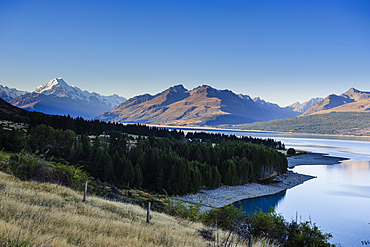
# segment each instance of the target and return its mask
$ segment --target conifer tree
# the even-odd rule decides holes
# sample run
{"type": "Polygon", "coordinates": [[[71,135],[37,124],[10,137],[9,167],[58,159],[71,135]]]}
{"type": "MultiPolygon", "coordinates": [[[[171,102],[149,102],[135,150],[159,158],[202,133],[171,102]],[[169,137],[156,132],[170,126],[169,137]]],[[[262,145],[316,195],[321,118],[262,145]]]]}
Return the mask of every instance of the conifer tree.
{"type": "Polygon", "coordinates": [[[123,158],[124,164],[124,169],[122,177],[123,184],[129,187],[133,185],[132,184],[134,177],[134,169],[132,164],[130,160],[124,159],[123,158]]]}
{"type": "Polygon", "coordinates": [[[143,182],[143,178],[142,173],[140,167],[141,166],[135,165],[134,170],[134,178],[132,182],[133,185],[132,186],[136,188],[141,188],[141,186],[143,182]]]}
{"type": "Polygon", "coordinates": [[[106,181],[114,182],[116,180],[115,177],[113,163],[111,156],[107,153],[109,152],[104,152],[104,175],[103,179],[106,181]]]}

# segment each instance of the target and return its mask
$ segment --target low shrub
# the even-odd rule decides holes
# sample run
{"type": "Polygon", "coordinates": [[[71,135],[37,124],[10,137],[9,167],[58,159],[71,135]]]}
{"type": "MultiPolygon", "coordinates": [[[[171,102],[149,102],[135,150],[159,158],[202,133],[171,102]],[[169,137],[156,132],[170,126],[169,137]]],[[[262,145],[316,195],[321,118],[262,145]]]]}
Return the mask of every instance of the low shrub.
{"type": "Polygon", "coordinates": [[[46,161],[34,155],[30,154],[26,152],[21,152],[11,156],[5,166],[5,170],[9,172],[9,171],[14,175],[22,180],[33,180],[43,182],[49,180],[46,178],[50,175],[51,167],[47,165],[46,161]]]}
{"type": "Polygon", "coordinates": [[[9,172],[17,177],[22,180],[33,180],[41,182],[48,182],[60,184],[69,187],[79,190],[83,190],[85,181],[91,181],[93,178],[85,171],[79,167],[72,165],[63,164],[59,163],[49,162],[42,158],[38,156],[25,152],[21,152],[10,157],[10,158],[3,167],[5,171],[9,172]]]}
{"type": "Polygon", "coordinates": [[[50,174],[50,178],[51,182],[58,183],[59,183],[65,186],[73,188],[78,190],[82,190],[84,188],[85,180],[89,181],[93,178],[92,177],[88,175],[89,174],[80,168],[72,165],[67,165],[58,163],[53,166],[51,171],[50,174]]]}

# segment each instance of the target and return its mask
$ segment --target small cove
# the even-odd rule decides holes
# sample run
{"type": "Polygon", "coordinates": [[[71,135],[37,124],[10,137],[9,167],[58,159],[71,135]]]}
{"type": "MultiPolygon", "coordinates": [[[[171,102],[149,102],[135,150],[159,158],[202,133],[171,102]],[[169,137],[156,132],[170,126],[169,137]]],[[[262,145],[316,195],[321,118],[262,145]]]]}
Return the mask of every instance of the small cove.
{"type": "Polygon", "coordinates": [[[369,212],[370,204],[370,144],[368,141],[356,140],[297,138],[284,138],[275,138],[282,141],[288,147],[314,152],[323,152],[335,156],[343,157],[349,159],[332,165],[302,165],[294,167],[292,170],[299,173],[316,176],[317,178],[307,181],[303,184],[287,190],[285,194],[267,196],[263,198],[257,198],[253,201],[248,199],[241,202],[244,208],[250,213],[250,210],[254,208],[260,208],[265,211],[270,207],[274,207],[276,212],[283,215],[288,220],[297,219],[306,220],[311,220],[325,232],[331,233],[333,237],[329,242],[344,246],[364,246],[362,241],[370,241],[370,216],[369,212]]]}

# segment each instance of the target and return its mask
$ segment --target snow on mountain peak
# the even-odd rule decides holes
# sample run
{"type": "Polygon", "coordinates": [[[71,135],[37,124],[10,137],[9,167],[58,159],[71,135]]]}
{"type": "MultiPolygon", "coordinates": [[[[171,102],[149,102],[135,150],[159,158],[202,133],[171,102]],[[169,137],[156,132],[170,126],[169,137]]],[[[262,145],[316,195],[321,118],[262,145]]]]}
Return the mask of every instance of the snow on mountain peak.
{"type": "Polygon", "coordinates": [[[287,107],[293,108],[293,111],[297,112],[301,112],[302,113],[306,111],[310,108],[314,106],[316,104],[323,100],[323,98],[318,97],[316,98],[312,98],[309,100],[303,103],[301,103],[297,102],[290,105],[287,107]]]}
{"type": "Polygon", "coordinates": [[[10,87],[0,85],[0,98],[1,98],[9,102],[11,100],[19,96],[28,93],[25,91],[18,90],[15,88],[8,88],[10,87]]]}
{"type": "Polygon", "coordinates": [[[94,92],[92,93],[85,90],[83,91],[79,88],[75,86],[70,86],[64,81],[62,77],[58,77],[51,80],[44,85],[39,86],[35,89],[33,93],[48,95],[53,95],[59,97],[67,97],[72,99],[85,100],[89,102],[98,100],[103,102],[108,105],[114,107],[126,100],[126,99],[117,95],[108,96],[104,96],[94,92]]]}
{"type": "Polygon", "coordinates": [[[70,86],[61,78],[63,77],[58,77],[60,78],[55,78],[51,80],[44,85],[41,85],[37,87],[34,91],[34,93],[44,94],[46,95],[55,94],[55,92],[57,89],[58,88],[62,88],[66,89],[70,86]]]}

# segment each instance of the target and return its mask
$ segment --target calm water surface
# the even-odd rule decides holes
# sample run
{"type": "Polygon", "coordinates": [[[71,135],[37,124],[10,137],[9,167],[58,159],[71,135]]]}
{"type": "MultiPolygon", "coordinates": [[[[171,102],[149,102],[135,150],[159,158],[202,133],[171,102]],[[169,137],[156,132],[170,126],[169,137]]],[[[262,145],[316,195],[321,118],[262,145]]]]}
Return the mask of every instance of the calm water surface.
{"type": "Polygon", "coordinates": [[[296,219],[297,215],[303,220],[311,220],[325,232],[332,233],[333,237],[330,241],[332,243],[337,243],[341,246],[365,246],[362,241],[370,241],[370,141],[366,138],[337,138],[321,136],[319,138],[292,137],[276,137],[272,136],[270,137],[284,142],[287,147],[315,152],[327,153],[332,156],[344,157],[351,159],[332,165],[323,165],[297,166],[293,170],[300,173],[317,176],[317,178],[308,181],[303,184],[288,190],[284,193],[255,200],[256,201],[245,200],[242,202],[245,209],[249,211],[254,207],[258,207],[265,210],[270,206],[275,207],[275,211],[281,214],[288,220],[296,219]]]}
{"type": "Polygon", "coordinates": [[[348,158],[350,160],[331,165],[321,165],[297,166],[292,170],[300,173],[317,176],[317,178],[308,181],[303,184],[276,195],[241,201],[247,212],[259,209],[266,211],[272,206],[288,220],[295,219],[298,215],[301,220],[311,220],[325,232],[331,233],[333,237],[329,242],[348,247],[366,246],[363,241],[370,241],[370,137],[357,137],[299,134],[244,131],[220,131],[208,130],[212,132],[218,132],[228,134],[243,135],[256,137],[271,138],[282,141],[287,148],[292,147],[298,150],[302,150],[323,153],[333,156],[348,158]]]}

